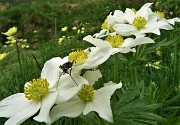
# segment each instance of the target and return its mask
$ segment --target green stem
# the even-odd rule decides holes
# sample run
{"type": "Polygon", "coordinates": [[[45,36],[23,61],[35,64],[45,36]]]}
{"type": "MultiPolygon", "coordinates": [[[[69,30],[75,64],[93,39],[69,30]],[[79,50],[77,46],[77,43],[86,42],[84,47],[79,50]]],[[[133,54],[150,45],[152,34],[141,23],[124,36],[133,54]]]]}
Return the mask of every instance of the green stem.
{"type": "MultiPolygon", "coordinates": [[[[114,56],[114,62],[115,60],[114,69],[114,78],[113,82],[116,83],[120,82],[119,81],[119,74],[118,70],[119,72],[118,68],[119,69],[118,65],[119,67],[118,62],[118,54],[117,52],[114,56]]],[[[113,110],[117,101],[116,93],[114,93],[112,97],[112,108],[113,110]]]]}
{"type": "Polygon", "coordinates": [[[16,38],[16,48],[18,61],[21,74],[21,75],[24,81],[24,79],[22,67],[20,56],[20,52],[18,44],[18,40],[16,38]]]}
{"type": "Polygon", "coordinates": [[[42,69],[37,59],[33,53],[28,49],[28,51],[26,48],[26,52],[28,56],[28,52],[29,52],[35,61],[38,68],[41,73],[41,71],[42,69]]]}
{"type": "Polygon", "coordinates": [[[54,27],[55,29],[54,33],[55,37],[55,42],[57,42],[57,17],[55,17],[55,23],[54,27]]]}
{"type": "Polygon", "coordinates": [[[20,68],[21,72],[22,70],[22,69],[20,57],[20,51],[18,45],[18,41],[16,39],[16,48],[18,61],[20,68]]]}
{"type": "Polygon", "coordinates": [[[139,47],[141,46],[142,48],[143,49],[139,50],[137,54],[138,54],[137,57],[137,59],[141,59],[143,53],[145,49],[145,45],[141,45],[139,47]],[[140,52],[139,53],[139,51],[140,51],[140,52]]]}
{"type": "Polygon", "coordinates": [[[136,86],[137,82],[137,66],[131,66],[131,74],[132,84],[136,86]]]}
{"type": "Polygon", "coordinates": [[[175,84],[177,80],[178,81],[177,84],[177,90],[179,93],[180,89],[179,87],[180,83],[180,78],[177,76],[180,76],[180,71],[179,73],[180,69],[180,56],[177,54],[179,53],[178,49],[178,45],[175,45],[175,49],[174,58],[174,80],[173,78],[175,84]]]}
{"type": "Polygon", "coordinates": [[[118,54],[115,54],[114,58],[115,57],[114,73],[114,82],[117,83],[118,83],[119,78],[118,77],[118,73],[119,75],[118,70],[118,54]]]}

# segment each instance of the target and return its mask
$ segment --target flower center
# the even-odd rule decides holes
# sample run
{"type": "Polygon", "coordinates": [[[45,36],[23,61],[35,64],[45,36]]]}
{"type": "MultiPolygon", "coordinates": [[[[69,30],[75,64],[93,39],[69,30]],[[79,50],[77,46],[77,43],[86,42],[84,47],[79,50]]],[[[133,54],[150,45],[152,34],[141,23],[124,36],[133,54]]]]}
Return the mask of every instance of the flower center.
{"type": "Polygon", "coordinates": [[[136,17],[133,22],[133,26],[134,26],[138,29],[144,28],[147,22],[145,18],[140,16],[141,17],[136,17]]]}
{"type": "Polygon", "coordinates": [[[133,8],[131,9],[134,13],[135,15],[137,11],[133,8]]]}
{"type": "Polygon", "coordinates": [[[94,94],[94,89],[92,85],[88,85],[84,84],[83,86],[82,84],[82,87],[80,91],[79,91],[77,95],[78,95],[81,100],[85,101],[89,101],[93,98],[94,94]]]}
{"type": "Polygon", "coordinates": [[[49,84],[46,79],[40,78],[38,79],[34,79],[31,81],[29,83],[25,88],[24,92],[25,96],[28,100],[39,100],[42,96],[47,94],[49,89],[49,87],[48,89],[49,84]]]}
{"type": "Polygon", "coordinates": [[[109,25],[108,27],[108,23],[106,19],[102,25],[101,24],[101,29],[109,29],[110,32],[114,32],[114,31],[113,27],[109,25]]]}
{"type": "Polygon", "coordinates": [[[123,41],[124,43],[123,37],[119,35],[114,35],[116,36],[109,36],[106,38],[106,42],[107,40],[111,45],[113,48],[117,48],[122,45],[123,41]]]}
{"type": "Polygon", "coordinates": [[[71,63],[72,61],[74,66],[75,64],[75,66],[78,65],[85,63],[88,58],[88,53],[87,53],[83,50],[76,50],[78,51],[71,52],[69,55],[68,59],[71,63]]]}
{"type": "Polygon", "coordinates": [[[158,15],[159,15],[160,18],[165,18],[165,13],[163,12],[157,11],[153,12],[158,15]]]}

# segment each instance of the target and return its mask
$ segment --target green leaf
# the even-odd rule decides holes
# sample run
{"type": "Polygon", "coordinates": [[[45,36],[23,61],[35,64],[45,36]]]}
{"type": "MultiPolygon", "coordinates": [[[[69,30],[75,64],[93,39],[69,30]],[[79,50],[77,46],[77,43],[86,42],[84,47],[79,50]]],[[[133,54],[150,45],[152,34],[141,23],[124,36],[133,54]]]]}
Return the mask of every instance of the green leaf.
{"type": "Polygon", "coordinates": [[[173,39],[169,41],[168,42],[166,38],[163,40],[159,42],[157,42],[149,47],[145,49],[145,51],[141,54],[144,56],[153,52],[159,47],[168,46],[172,44],[176,43],[177,40],[178,42],[179,37],[177,37],[173,39]]]}

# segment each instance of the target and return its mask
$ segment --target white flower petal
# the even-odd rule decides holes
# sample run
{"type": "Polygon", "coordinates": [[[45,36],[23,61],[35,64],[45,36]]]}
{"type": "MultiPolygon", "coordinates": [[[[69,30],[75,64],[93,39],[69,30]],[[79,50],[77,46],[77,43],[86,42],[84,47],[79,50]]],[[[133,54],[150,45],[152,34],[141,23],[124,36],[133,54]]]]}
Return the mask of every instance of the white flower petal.
{"type": "Polygon", "coordinates": [[[49,60],[45,63],[41,73],[41,77],[44,78],[46,78],[49,84],[49,88],[52,88],[56,83],[58,79],[60,71],[60,68],[59,67],[63,60],[59,57],[54,57],[56,58],[53,58],[49,60]]]}
{"type": "Polygon", "coordinates": [[[87,63],[90,63],[88,62],[94,61],[98,59],[98,60],[103,56],[101,51],[103,51],[99,48],[97,47],[92,47],[88,48],[84,51],[88,53],[88,58],[86,66],[87,65],[91,65],[87,63]]]}
{"type": "Polygon", "coordinates": [[[133,25],[127,24],[115,24],[113,27],[117,34],[124,36],[128,36],[132,35],[132,32],[135,31],[136,31],[136,29],[133,25]]]}
{"type": "Polygon", "coordinates": [[[147,36],[146,35],[146,34],[142,32],[141,33],[141,29],[140,31],[138,30],[134,31],[130,34],[137,36],[136,37],[136,38],[141,37],[147,36]]]}
{"type": "Polygon", "coordinates": [[[115,90],[121,88],[122,87],[122,83],[121,82],[117,84],[112,82],[112,81],[109,82],[104,84],[104,87],[101,88],[96,91],[96,97],[98,95],[102,96],[100,95],[105,96],[106,96],[110,97],[114,92],[115,90]]]}
{"type": "Polygon", "coordinates": [[[92,111],[94,111],[98,113],[100,117],[110,122],[113,122],[113,118],[111,109],[110,104],[110,98],[112,94],[113,94],[115,90],[122,87],[122,83],[121,82],[117,84],[114,83],[110,81],[110,82],[104,84],[104,87],[100,88],[99,90],[95,91],[94,97],[91,101],[87,102],[86,101],[86,105],[84,109],[83,114],[85,115],[92,111]]]}
{"type": "Polygon", "coordinates": [[[96,63],[95,62],[93,66],[97,66],[103,63],[110,57],[113,52],[113,48],[109,49],[104,49],[106,50],[102,51],[103,55],[102,59],[101,57],[96,63]]]}
{"type": "Polygon", "coordinates": [[[142,16],[140,17],[144,17],[147,21],[148,17],[148,11],[149,7],[154,3],[147,3],[145,4],[141,7],[139,11],[137,11],[136,16],[137,17],[142,16]]]}
{"type": "Polygon", "coordinates": [[[180,22],[180,18],[176,17],[172,19],[176,22],[180,22]]]}
{"type": "Polygon", "coordinates": [[[111,53],[111,55],[113,55],[119,52],[119,48],[112,48],[111,53]]]}
{"type": "Polygon", "coordinates": [[[91,69],[97,66],[98,66],[96,62],[97,62],[103,58],[103,54],[104,53],[100,52],[95,56],[95,58],[90,59],[86,62],[85,66],[86,64],[85,69],[91,69]]]}
{"type": "Polygon", "coordinates": [[[109,33],[108,29],[104,29],[102,30],[98,33],[96,33],[92,36],[96,38],[101,38],[109,35],[109,33]]]}
{"type": "Polygon", "coordinates": [[[55,103],[56,97],[57,99],[58,92],[51,92],[53,93],[49,93],[42,98],[41,106],[39,114],[33,118],[35,120],[39,122],[51,123],[51,120],[49,114],[50,110],[55,103]]]}
{"type": "Polygon", "coordinates": [[[142,12],[144,10],[145,11],[149,9],[149,7],[154,3],[147,3],[143,5],[140,9],[142,12]]]}
{"type": "Polygon", "coordinates": [[[124,18],[131,24],[132,24],[135,18],[135,13],[132,11],[133,10],[128,8],[125,10],[125,14],[124,18]]]}
{"type": "Polygon", "coordinates": [[[61,90],[59,93],[58,97],[56,101],[57,104],[63,102],[65,102],[71,98],[76,94],[79,92],[77,91],[81,89],[80,86],[74,86],[72,87],[71,87],[65,90],[61,90]]]}
{"type": "Polygon", "coordinates": [[[167,22],[173,25],[175,25],[175,22],[180,22],[180,18],[176,18],[178,17],[171,19],[166,20],[169,21],[167,22]]]}
{"type": "Polygon", "coordinates": [[[125,38],[123,45],[122,43],[121,47],[133,47],[134,43],[133,44],[134,40],[133,38],[127,38],[126,40],[125,38]]]}
{"type": "Polygon", "coordinates": [[[142,29],[141,28],[141,33],[153,33],[157,35],[160,35],[160,31],[158,27],[150,27],[142,29]]]}
{"type": "Polygon", "coordinates": [[[82,65],[73,66],[72,69],[71,73],[77,73],[83,69],[86,69],[86,65],[84,64],[80,64],[82,65]]]}
{"type": "Polygon", "coordinates": [[[113,15],[110,15],[113,13],[109,13],[111,14],[107,17],[107,20],[108,24],[112,26],[117,23],[124,23],[128,22],[124,19],[124,15],[125,15],[122,11],[118,10],[115,10],[113,15]]]}
{"type": "Polygon", "coordinates": [[[68,56],[67,56],[65,57],[64,57],[61,64],[59,65],[62,65],[67,62],[69,61],[68,58],[68,56]]]}
{"type": "Polygon", "coordinates": [[[89,67],[88,65],[92,66],[89,68],[92,68],[99,65],[103,63],[110,57],[112,48],[111,44],[109,42],[101,40],[102,39],[96,39],[89,35],[90,36],[87,36],[83,39],[93,44],[100,49],[99,51],[103,53],[98,53],[98,55],[95,59],[90,61],[89,59],[88,63],[87,61],[86,68],[89,67]]]}
{"type": "Polygon", "coordinates": [[[34,101],[30,104],[32,105],[30,105],[22,110],[22,111],[19,112],[14,115],[5,122],[5,125],[19,125],[27,119],[33,115],[39,110],[40,106],[40,102],[36,101],[34,101]]]}
{"type": "Polygon", "coordinates": [[[53,107],[50,113],[50,118],[51,116],[52,122],[53,122],[64,116],[72,118],[77,117],[80,115],[81,115],[82,112],[84,108],[85,104],[86,103],[82,101],[78,98],[80,97],[75,96],[77,97],[75,97],[67,102],[61,103],[53,107]]]}
{"type": "Polygon", "coordinates": [[[123,45],[121,46],[126,47],[134,47],[138,45],[149,43],[155,43],[154,40],[153,40],[148,37],[140,37],[135,39],[129,38],[125,39],[123,45]]]}
{"type": "Polygon", "coordinates": [[[93,65],[102,58],[103,58],[103,54],[99,48],[97,47],[91,47],[85,50],[88,54],[88,58],[87,61],[82,65],[86,65],[82,68],[89,69],[90,69],[97,66],[98,65],[93,65]]]}
{"type": "Polygon", "coordinates": [[[155,28],[156,26],[160,29],[164,29],[169,30],[175,29],[165,20],[161,20],[157,22],[154,26],[155,28]]]}
{"type": "Polygon", "coordinates": [[[109,48],[112,48],[110,44],[110,43],[104,41],[100,39],[93,38],[93,37],[89,35],[85,37],[82,39],[94,45],[102,50],[109,48]]]}
{"type": "Polygon", "coordinates": [[[141,32],[143,32],[150,33],[150,32],[154,33],[158,35],[160,34],[160,31],[158,32],[159,29],[172,30],[173,28],[168,22],[166,19],[162,19],[160,20],[155,22],[149,23],[146,25],[146,28],[141,30],[141,32]]]}
{"type": "Polygon", "coordinates": [[[155,16],[157,15],[155,14],[154,13],[151,9],[152,8],[148,8],[147,10],[149,14],[149,17],[156,15],[155,16]]]}
{"type": "Polygon", "coordinates": [[[168,30],[173,30],[174,28],[170,25],[165,25],[161,27],[158,28],[168,30]]]}
{"type": "Polygon", "coordinates": [[[68,74],[63,75],[59,82],[60,82],[58,90],[59,89],[63,89],[61,88],[66,89],[72,86],[77,86],[76,83],[79,85],[83,84],[81,83],[86,83],[84,84],[88,83],[88,81],[77,73],[73,73],[72,75],[71,73],[71,76],[68,74]]]}
{"type": "Polygon", "coordinates": [[[132,10],[132,9],[127,8],[125,11],[125,13],[124,18],[131,24],[132,24],[134,20],[136,15],[135,14],[132,10]]]}
{"type": "Polygon", "coordinates": [[[83,75],[83,77],[87,79],[89,83],[93,85],[94,83],[95,85],[95,81],[99,81],[97,80],[102,77],[102,75],[100,71],[98,70],[94,70],[96,71],[86,71],[83,75]]]}
{"type": "Polygon", "coordinates": [[[175,25],[175,21],[172,19],[169,19],[167,20],[168,22],[169,23],[173,25],[175,25]]]}
{"type": "Polygon", "coordinates": [[[134,48],[130,48],[128,47],[124,48],[120,47],[119,49],[118,47],[118,52],[122,53],[135,52],[136,52],[136,49],[134,48]]]}
{"type": "Polygon", "coordinates": [[[88,102],[86,102],[86,104],[84,108],[83,115],[85,115],[92,111],[94,111],[98,113],[100,117],[108,121],[108,122],[112,122],[110,123],[114,122],[113,120],[112,111],[110,105],[110,97],[98,96],[96,96],[93,98],[94,99],[88,102]]]}
{"type": "Polygon", "coordinates": [[[84,50],[87,54],[88,52],[88,58],[92,58],[90,59],[94,58],[95,58],[95,57],[100,51],[101,50],[97,47],[90,47],[84,50]]]}
{"type": "Polygon", "coordinates": [[[68,76],[65,78],[61,78],[63,79],[59,82],[63,83],[59,85],[58,88],[59,93],[57,98],[56,103],[64,102],[68,100],[73,97],[73,96],[77,94],[77,92],[81,89],[81,85],[84,84],[88,84],[88,81],[84,78],[78,74],[72,74],[72,77],[68,76]],[[75,80],[75,83],[72,79],[73,78],[75,80]],[[77,82],[78,86],[76,84],[77,82]]]}
{"type": "Polygon", "coordinates": [[[154,26],[154,22],[155,24],[158,20],[157,16],[152,16],[154,17],[151,17],[148,19],[146,24],[145,27],[153,27],[154,26]]]}
{"type": "Polygon", "coordinates": [[[11,117],[19,112],[23,110],[30,105],[31,105],[33,101],[31,101],[25,98],[24,93],[19,93],[12,95],[4,99],[0,102],[0,117],[7,117],[7,118],[11,117]]]}

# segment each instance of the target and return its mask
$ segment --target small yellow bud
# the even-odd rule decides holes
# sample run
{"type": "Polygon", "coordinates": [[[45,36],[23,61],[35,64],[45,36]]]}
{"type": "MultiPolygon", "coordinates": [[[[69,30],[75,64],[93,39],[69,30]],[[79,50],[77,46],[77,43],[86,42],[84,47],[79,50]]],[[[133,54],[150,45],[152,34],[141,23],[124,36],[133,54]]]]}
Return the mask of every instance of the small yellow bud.
{"type": "Polygon", "coordinates": [[[66,26],[65,28],[64,26],[61,30],[61,31],[65,32],[63,31],[67,31],[68,27],[66,26]]]}

